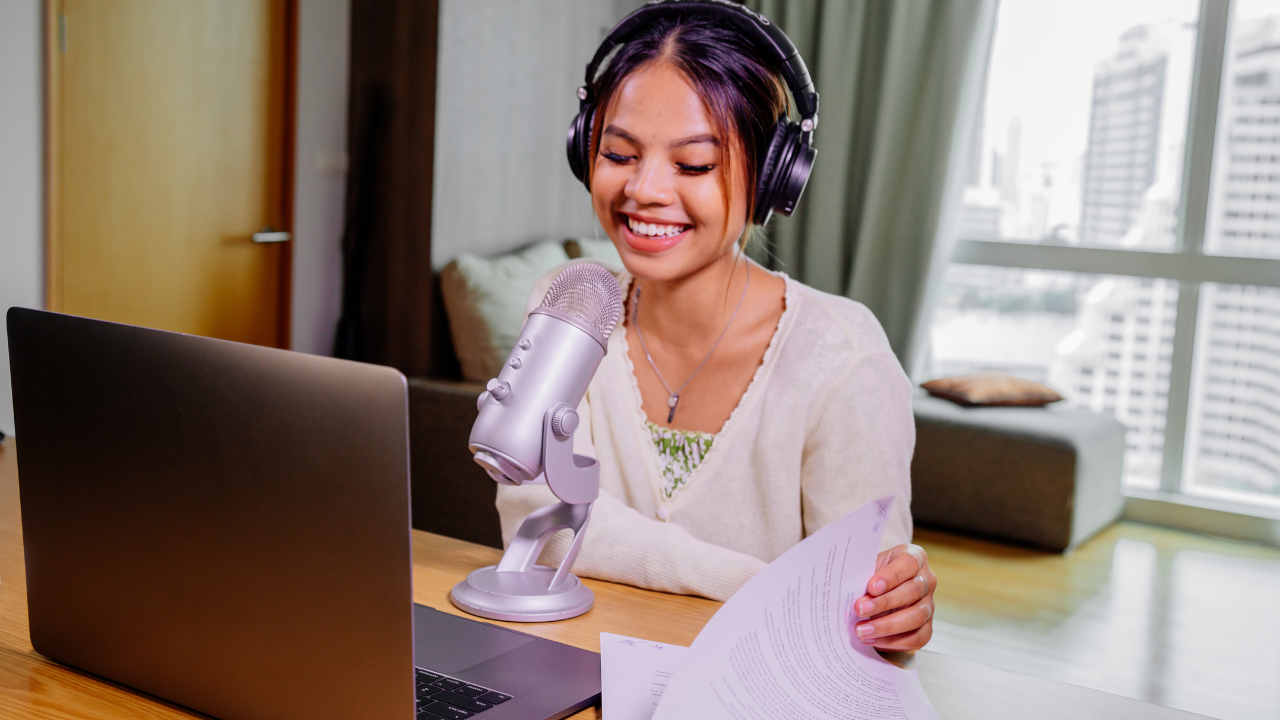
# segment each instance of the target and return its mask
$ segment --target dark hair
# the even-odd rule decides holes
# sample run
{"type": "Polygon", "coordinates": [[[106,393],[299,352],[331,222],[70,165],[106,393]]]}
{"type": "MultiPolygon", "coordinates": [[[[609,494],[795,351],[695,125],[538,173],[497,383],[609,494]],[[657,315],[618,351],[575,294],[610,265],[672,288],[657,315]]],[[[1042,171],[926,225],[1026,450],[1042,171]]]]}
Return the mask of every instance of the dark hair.
{"type": "Polygon", "coordinates": [[[604,117],[609,104],[623,81],[633,73],[653,63],[667,62],[683,73],[703,99],[711,118],[714,132],[722,139],[721,184],[727,215],[730,203],[730,182],[736,161],[733,157],[733,138],[740,139],[744,154],[748,222],[753,216],[760,161],[767,148],[776,120],[789,109],[786,87],[776,70],[762,61],[752,43],[735,30],[698,15],[675,15],[662,18],[636,31],[616,52],[592,82],[592,95],[597,101],[591,129],[590,155],[586,170],[590,179],[597,158],[604,117]]]}

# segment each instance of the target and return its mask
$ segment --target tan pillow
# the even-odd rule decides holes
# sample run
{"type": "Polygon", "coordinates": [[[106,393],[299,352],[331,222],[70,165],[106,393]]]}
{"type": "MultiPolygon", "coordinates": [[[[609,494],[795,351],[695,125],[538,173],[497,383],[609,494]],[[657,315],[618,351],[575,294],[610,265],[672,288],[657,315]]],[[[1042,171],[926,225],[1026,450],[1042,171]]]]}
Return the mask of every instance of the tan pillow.
{"type": "Polygon", "coordinates": [[[441,288],[452,337],[464,378],[469,381],[482,383],[497,376],[521,330],[526,301],[535,281],[549,270],[569,260],[560,242],[544,241],[492,259],[466,254],[460,256],[441,271],[441,288]]]}
{"type": "Polygon", "coordinates": [[[1041,406],[1062,400],[1062,396],[1044,385],[999,373],[984,373],[938,379],[923,383],[922,387],[932,395],[966,406],[1041,406]]]}

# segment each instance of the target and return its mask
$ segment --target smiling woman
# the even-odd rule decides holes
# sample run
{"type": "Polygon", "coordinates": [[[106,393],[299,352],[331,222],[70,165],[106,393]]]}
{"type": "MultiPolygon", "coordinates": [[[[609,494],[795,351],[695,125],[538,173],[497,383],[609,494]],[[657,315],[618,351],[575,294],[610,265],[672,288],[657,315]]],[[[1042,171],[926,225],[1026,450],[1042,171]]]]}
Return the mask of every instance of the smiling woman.
{"type": "Polygon", "coordinates": [[[597,112],[597,125],[603,126],[590,180],[596,214],[609,236],[625,239],[619,250],[629,268],[633,263],[674,278],[722,257],[729,263],[736,258],[724,250],[742,235],[749,209],[747,163],[733,163],[734,155],[743,154],[736,137],[719,128],[689,78],[671,62],[656,61],[627,76],[597,112]],[[670,248],[678,259],[655,256],[670,248]],[[734,141],[721,143],[720,136],[733,137],[734,141]]]}
{"type": "MultiPolygon", "coordinates": [[[[643,237],[677,237],[694,229],[713,238],[712,247],[743,237],[744,223],[755,216],[758,193],[747,191],[758,186],[760,156],[768,150],[775,123],[785,124],[787,105],[785,86],[774,70],[753,53],[734,52],[733,46],[708,42],[696,24],[634,35],[605,68],[594,84],[595,105],[591,126],[596,160],[588,165],[586,183],[592,193],[597,216],[612,238],[613,223],[620,222],[628,245],[641,254],[674,247],[678,241],[654,244],[643,237]],[[656,192],[677,188],[684,197],[685,217],[645,216],[641,213],[601,205],[618,196],[619,183],[628,187],[636,203],[645,203],[656,192]],[[714,225],[687,215],[715,212],[720,216],[714,225]]],[[[733,31],[719,28],[721,34],[734,35],[733,31]]],[[[643,255],[631,254],[633,260],[642,261],[643,255]]]]}
{"type": "MultiPolygon", "coordinates": [[[[621,255],[624,269],[614,269],[628,296],[627,312],[578,410],[585,429],[575,437],[575,452],[600,459],[601,494],[574,570],[581,574],[662,590],[725,599],[763,567],[798,541],[872,499],[896,498],[876,572],[853,609],[859,639],[884,649],[919,648],[931,638],[935,580],[923,551],[911,539],[909,467],[914,443],[909,384],[874,317],[860,304],[815,290],[752,263],[741,248],[775,209],[789,214],[804,187],[813,155],[810,145],[818,98],[790,41],[766,20],[730,4],[686,1],[648,5],[619,23],[589,68],[589,86],[580,90],[584,108],[570,131],[570,164],[591,192],[595,215],[621,255]],[[800,123],[787,119],[787,88],[801,113],[800,123]],[[620,45],[599,74],[591,76],[613,41],[620,45]]],[[[502,487],[497,498],[507,543],[526,514],[556,500],[544,486],[502,487]]],[[[533,289],[529,307],[538,305],[558,267],[533,289]]],[[[545,552],[558,563],[567,543],[552,541],[545,552]]]]}

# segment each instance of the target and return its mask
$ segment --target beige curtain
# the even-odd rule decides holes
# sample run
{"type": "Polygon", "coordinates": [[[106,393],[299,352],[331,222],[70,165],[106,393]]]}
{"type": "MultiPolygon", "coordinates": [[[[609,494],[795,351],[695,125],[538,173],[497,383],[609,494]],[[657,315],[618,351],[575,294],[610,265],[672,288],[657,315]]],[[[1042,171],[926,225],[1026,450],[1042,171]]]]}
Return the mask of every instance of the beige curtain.
{"type": "Polygon", "coordinates": [[[996,0],[750,0],[747,4],[768,16],[789,34],[807,62],[820,96],[820,123],[816,133],[817,162],[804,197],[794,217],[771,220],[767,246],[756,250],[761,261],[821,290],[847,296],[867,305],[881,322],[900,361],[913,379],[919,379],[926,354],[930,308],[951,252],[969,148],[979,114],[995,18],[996,0]]]}

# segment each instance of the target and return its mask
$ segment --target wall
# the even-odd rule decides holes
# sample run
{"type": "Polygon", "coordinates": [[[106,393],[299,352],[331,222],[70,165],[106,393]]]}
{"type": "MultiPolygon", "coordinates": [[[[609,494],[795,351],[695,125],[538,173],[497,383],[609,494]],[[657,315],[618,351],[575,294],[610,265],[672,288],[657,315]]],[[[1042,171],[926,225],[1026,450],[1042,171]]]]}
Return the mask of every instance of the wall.
{"type": "Polygon", "coordinates": [[[440,5],[431,264],[438,269],[463,252],[489,256],[539,238],[595,235],[596,225],[586,190],[570,173],[565,156],[565,134],[579,104],[574,91],[582,84],[585,65],[614,23],[640,4],[639,0],[443,0],[440,5]]]}
{"type": "MultiPolygon", "coordinates": [[[[6,0],[0,3],[0,312],[12,306],[41,307],[43,294],[42,143],[41,44],[41,0],[6,0]]],[[[0,332],[0,432],[11,435],[14,430],[6,332],[0,332]]]]}
{"type": "Polygon", "coordinates": [[[341,241],[343,233],[347,162],[347,126],[350,31],[350,0],[300,0],[299,17],[292,302],[291,349],[325,356],[332,353],[334,334],[341,307],[341,241]]]}

